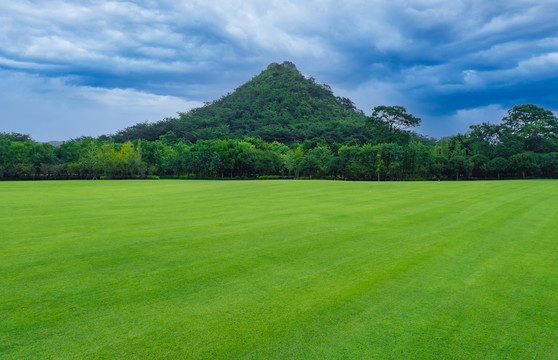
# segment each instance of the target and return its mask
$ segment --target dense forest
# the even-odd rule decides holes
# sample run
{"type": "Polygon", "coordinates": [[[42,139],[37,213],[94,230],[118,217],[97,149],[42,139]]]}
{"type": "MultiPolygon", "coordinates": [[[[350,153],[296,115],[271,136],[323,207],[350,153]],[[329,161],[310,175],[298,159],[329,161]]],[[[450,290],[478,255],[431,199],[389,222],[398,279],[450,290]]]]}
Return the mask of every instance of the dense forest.
{"type": "Polygon", "coordinates": [[[67,141],[58,146],[33,141],[29,136],[15,133],[0,133],[0,179],[130,178],[165,177],[219,178],[294,177],[358,180],[405,180],[510,178],[543,177],[558,178],[558,121],[551,111],[531,104],[514,106],[500,122],[472,125],[469,132],[438,140],[427,138],[411,131],[422,122],[400,106],[377,106],[368,117],[348,99],[334,96],[330,88],[300,74],[292,62],[272,65],[232,93],[204,106],[155,123],[140,123],[110,135],[94,138],[86,137],[67,141]]]}
{"type": "Polygon", "coordinates": [[[152,124],[140,123],[118,132],[113,138],[118,142],[138,139],[156,140],[170,130],[177,136],[193,142],[200,140],[253,137],[269,142],[276,141],[290,145],[294,142],[319,137],[329,143],[350,141],[354,139],[365,142],[372,134],[364,128],[366,117],[348,98],[335,97],[330,88],[324,84],[317,84],[313,78],[306,78],[297,70],[294,64],[287,62],[281,64],[271,64],[261,73],[231,93],[202,107],[194,109],[186,113],[179,113],[179,118],[168,118],[152,124]]]}

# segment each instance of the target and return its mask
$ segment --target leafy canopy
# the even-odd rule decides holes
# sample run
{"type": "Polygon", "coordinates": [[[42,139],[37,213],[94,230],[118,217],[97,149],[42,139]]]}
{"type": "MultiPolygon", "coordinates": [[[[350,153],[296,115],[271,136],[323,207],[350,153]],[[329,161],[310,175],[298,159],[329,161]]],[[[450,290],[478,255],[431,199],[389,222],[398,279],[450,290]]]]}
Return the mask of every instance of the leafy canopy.
{"type": "Polygon", "coordinates": [[[166,119],[154,124],[142,123],[133,126],[116,133],[115,140],[120,142],[139,138],[154,140],[171,131],[179,137],[195,142],[199,140],[252,137],[289,144],[318,137],[323,139],[328,143],[340,142],[347,143],[353,140],[364,142],[371,138],[372,132],[364,128],[366,117],[349,99],[335,96],[328,85],[316,83],[315,79],[303,76],[291,62],[285,62],[281,64],[273,63],[258,75],[232,92],[215,101],[209,102],[202,107],[183,113],[179,113],[179,117],[166,119]]]}

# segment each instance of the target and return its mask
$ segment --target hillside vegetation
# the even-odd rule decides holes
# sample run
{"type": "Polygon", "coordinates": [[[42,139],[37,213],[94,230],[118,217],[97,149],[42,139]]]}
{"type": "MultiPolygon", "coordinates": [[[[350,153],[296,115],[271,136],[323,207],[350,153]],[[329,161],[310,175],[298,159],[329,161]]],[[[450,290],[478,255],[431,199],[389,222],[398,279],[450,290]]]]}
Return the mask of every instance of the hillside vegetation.
{"type": "Polygon", "coordinates": [[[118,132],[114,137],[116,141],[122,142],[137,139],[155,140],[169,131],[182,138],[192,141],[220,138],[233,138],[254,137],[269,141],[276,141],[288,144],[318,137],[329,143],[338,142],[349,142],[354,138],[365,142],[372,136],[370,130],[365,127],[366,116],[348,99],[334,96],[328,85],[316,83],[314,79],[304,77],[292,63],[286,62],[280,64],[271,64],[261,73],[231,93],[202,107],[183,113],[177,118],[171,118],[152,124],[141,123],[118,132]]]}

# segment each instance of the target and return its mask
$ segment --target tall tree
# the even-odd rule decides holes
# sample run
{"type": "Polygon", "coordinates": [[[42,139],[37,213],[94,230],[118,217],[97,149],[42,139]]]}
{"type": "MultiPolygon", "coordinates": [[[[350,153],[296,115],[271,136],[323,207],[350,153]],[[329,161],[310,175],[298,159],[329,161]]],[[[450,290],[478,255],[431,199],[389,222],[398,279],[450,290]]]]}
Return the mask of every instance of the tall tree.
{"type": "Polygon", "coordinates": [[[450,158],[448,163],[447,166],[449,171],[455,174],[456,178],[456,180],[459,180],[459,175],[462,174],[466,173],[468,170],[468,164],[467,159],[465,156],[459,155],[455,155],[450,158]]]}
{"type": "Polygon", "coordinates": [[[522,105],[517,105],[508,111],[508,115],[502,119],[502,124],[514,133],[520,133],[524,131],[526,126],[532,125],[545,120],[550,120],[549,126],[556,125],[556,118],[552,112],[536,105],[532,104],[524,104],[522,105]]]}
{"type": "Polygon", "coordinates": [[[408,114],[405,108],[401,106],[378,106],[374,108],[370,117],[367,121],[368,126],[385,133],[387,136],[386,140],[390,142],[401,140],[405,141],[408,136],[407,129],[419,126],[422,120],[410,114],[408,114]]]}
{"type": "Polygon", "coordinates": [[[495,157],[495,158],[489,161],[487,165],[488,170],[493,173],[496,173],[499,181],[502,173],[506,171],[509,167],[509,162],[505,158],[499,157],[495,157]]]}
{"type": "Polygon", "coordinates": [[[512,167],[516,170],[521,172],[523,178],[526,179],[526,173],[536,171],[539,167],[537,155],[532,152],[525,152],[517,154],[510,157],[510,163],[512,167]]]}
{"type": "Polygon", "coordinates": [[[512,138],[523,143],[524,150],[539,152],[547,152],[558,151],[558,120],[551,111],[532,104],[525,104],[523,105],[517,105],[508,111],[508,115],[502,119],[503,136],[512,138]]]}

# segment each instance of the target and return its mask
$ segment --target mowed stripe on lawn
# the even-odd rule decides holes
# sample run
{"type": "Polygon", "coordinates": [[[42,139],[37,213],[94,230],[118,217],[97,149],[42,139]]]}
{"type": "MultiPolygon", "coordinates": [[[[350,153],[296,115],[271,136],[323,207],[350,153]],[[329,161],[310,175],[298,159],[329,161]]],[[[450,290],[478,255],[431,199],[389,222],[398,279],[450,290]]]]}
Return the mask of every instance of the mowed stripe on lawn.
{"type": "Polygon", "coordinates": [[[241,181],[160,181],[88,181],[0,182],[0,357],[9,358],[336,358],[556,358],[558,354],[558,241],[558,181],[438,182],[241,181]]]}

